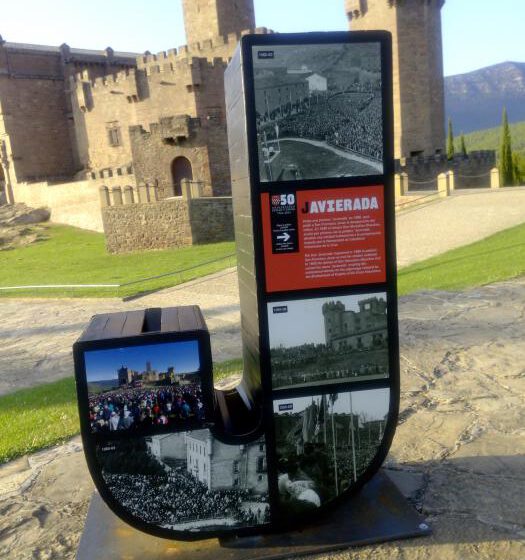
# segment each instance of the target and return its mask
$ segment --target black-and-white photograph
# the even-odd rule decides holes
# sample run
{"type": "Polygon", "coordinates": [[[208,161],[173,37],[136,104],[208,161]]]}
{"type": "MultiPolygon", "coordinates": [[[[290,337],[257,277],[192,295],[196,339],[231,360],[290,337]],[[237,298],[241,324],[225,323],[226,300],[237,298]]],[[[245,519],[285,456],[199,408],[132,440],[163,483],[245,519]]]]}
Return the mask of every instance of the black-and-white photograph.
{"type": "Polygon", "coordinates": [[[133,438],[108,442],[97,447],[97,456],[104,480],[115,499],[131,514],[145,523],[172,530],[196,532],[257,526],[269,523],[270,516],[268,493],[266,446],[264,438],[246,445],[227,445],[216,440],[208,429],[181,433],[133,438]]]}
{"type": "Polygon", "coordinates": [[[295,514],[318,508],[351,487],[373,460],[383,439],[389,407],[389,389],[368,390],[318,395],[274,401],[274,412],[278,466],[279,502],[286,513],[295,514]]]}
{"type": "Polygon", "coordinates": [[[382,90],[380,45],[376,43],[356,44],[341,43],[337,44],[260,46],[253,47],[254,86],[260,181],[266,182],[374,175],[383,174],[382,90]]]}
{"type": "Polygon", "coordinates": [[[154,344],[90,351],[85,353],[86,373],[89,398],[89,419],[92,433],[128,431],[144,433],[153,433],[177,429],[184,430],[203,427],[206,419],[202,391],[198,342],[194,341],[154,344]]]}
{"type": "Polygon", "coordinates": [[[317,386],[338,383],[385,379],[389,376],[387,313],[386,292],[328,298],[324,297],[271,303],[267,304],[272,380],[273,389],[285,389],[301,386],[317,386]]]}

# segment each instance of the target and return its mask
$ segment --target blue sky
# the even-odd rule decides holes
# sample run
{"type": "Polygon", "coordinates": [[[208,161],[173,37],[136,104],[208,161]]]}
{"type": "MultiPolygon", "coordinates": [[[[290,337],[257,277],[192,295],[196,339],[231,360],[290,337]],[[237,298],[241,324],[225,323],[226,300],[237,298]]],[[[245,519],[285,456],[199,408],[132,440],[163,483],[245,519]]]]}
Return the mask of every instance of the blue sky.
{"type": "Polygon", "coordinates": [[[94,382],[101,380],[117,379],[117,370],[123,366],[141,372],[145,370],[147,361],[151,362],[152,369],[162,372],[167,371],[168,367],[173,366],[176,373],[193,373],[199,369],[198,341],[190,341],[188,342],[166,343],[86,352],[85,356],[87,381],[94,382]]]}
{"type": "MultiPolygon", "coordinates": [[[[156,52],[185,44],[185,40],[180,0],[91,0],[87,3],[79,0],[19,0],[3,3],[0,25],[0,34],[8,41],[55,45],[65,42],[74,47],[103,49],[109,45],[116,50],[138,52],[156,52]]],[[[500,0],[496,2],[485,0],[447,0],[443,12],[444,63],[446,75],[466,72],[485,66],[508,60],[525,62],[525,42],[522,38],[525,18],[525,0],[500,0]]],[[[347,28],[343,0],[255,0],[257,24],[282,32],[343,30],[347,28]]]]}

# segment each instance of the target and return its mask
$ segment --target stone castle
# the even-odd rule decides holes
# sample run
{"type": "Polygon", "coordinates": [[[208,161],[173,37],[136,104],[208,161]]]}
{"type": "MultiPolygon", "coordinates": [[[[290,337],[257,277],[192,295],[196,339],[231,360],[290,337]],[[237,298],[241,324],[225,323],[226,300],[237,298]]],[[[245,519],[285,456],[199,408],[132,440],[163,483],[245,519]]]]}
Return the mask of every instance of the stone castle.
{"type": "MultiPolygon", "coordinates": [[[[8,202],[24,202],[31,206],[49,206],[52,220],[90,229],[117,231],[145,221],[137,210],[122,221],[123,211],[108,212],[107,207],[151,204],[183,195],[178,208],[182,224],[173,237],[192,241],[187,221],[192,213],[191,199],[229,196],[231,192],[227,147],[223,73],[242,34],[270,32],[255,25],[253,0],[182,0],[188,45],[154,55],[77,49],[67,46],[51,47],[7,42],[0,38],[0,177],[8,202]]],[[[345,0],[351,29],[387,29],[393,33],[394,51],[395,157],[440,155],[444,150],[444,108],[440,10],[445,0],[345,0]]],[[[222,231],[232,232],[226,223],[232,213],[223,209],[213,220],[222,231]]]]}
{"type": "Polygon", "coordinates": [[[386,345],[387,339],[387,310],[386,301],[381,298],[373,297],[358,301],[359,311],[346,310],[345,305],[339,301],[324,304],[322,309],[324,320],[326,345],[336,350],[359,349],[371,349],[386,345]]]}

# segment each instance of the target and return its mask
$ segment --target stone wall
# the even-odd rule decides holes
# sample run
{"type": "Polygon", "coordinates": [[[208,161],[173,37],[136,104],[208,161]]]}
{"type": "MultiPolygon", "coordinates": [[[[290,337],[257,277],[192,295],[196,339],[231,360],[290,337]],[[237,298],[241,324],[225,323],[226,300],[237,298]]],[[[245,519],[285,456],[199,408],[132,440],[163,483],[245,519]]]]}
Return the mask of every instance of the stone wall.
{"type": "Polygon", "coordinates": [[[19,183],[16,187],[15,202],[22,202],[33,208],[46,207],[51,211],[51,222],[65,224],[102,233],[103,229],[98,191],[99,183],[85,180],[70,183],[50,184],[46,182],[36,183],[19,183]]]}
{"type": "Polygon", "coordinates": [[[100,189],[103,202],[102,214],[107,250],[111,253],[119,253],[170,248],[234,240],[232,197],[200,197],[201,184],[185,182],[183,196],[158,200],[156,185],[140,185],[131,193],[131,186],[124,189],[118,187],[100,189]]]}
{"type": "Polygon", "coordinates": [[[106,246],[109,253],[122,253],[146,250],[172,248],[192,245],[192,237],[189,222],[189,215],[188,202],[180,198],[165,200],[155,203],[141,203],[129,205],[107,207],[102,210],[102,217],[106,239],[106,246]]]}
{"type": "Polygon", "coordinates": [[[186,35],[188,44],[192,45],[197,42],[223,35],[239,32],[246,29],[251,29],[255,27],[255,18],[253,0],[210,0],[183,0],[183,5],[186,35]]]}
{"type": "MultiPolygon", "coordinates": [[[[9,160],[12,165],[11,180],[19,182],[45,180],[52,178],[72,179],[75,173],[81,168],[76,141],[77,132],[75,125],[71,96],[69,90],[69,78],[89,66],[92,77],[119,71],[136,65],[136,59],[132,55],[115,53],[110,49],[95,51],[71,49],[66,45],[59,47],[45,47],[5,42],[0,36],[0,137],[9,138],[9,160]]],[[[83,138],[81,129],[78,137],[83,138]]],[[[91,144],[96,141],[91,137],[91,144]]]]}
{"type": "Polygon", "coordinates": [[[457,154],[454,159],[449,161],[446,156],[442,155],[431,157],[403,158],[396,163],[396,172],[408,174],[408,190],[437,190],[437,176],[442,173],[454,171],[455,189],[468,188],[479,188],[490,187],[491,183],[490,172],[496,165],[496,155],[494,151],[479,151],[470,153],[467,157],[457,154]]]}
{"type": "Polygon", "coordinates": [[[16,184],[14,190],[15,202],[24,203],[32,208],[46,207],[51,211],[51,222],[65,224],[84,229],[100,232],[104,232],[102,220],[99,190],[103,186],[111,188],[124,184],[136,187],[135,177],[129,168],[124,170],[120,169],[110,170],[99,175],[95,175],[89,179],[65,183],[39,182],[32,183],[24,182],[16,184]]]}
{"type": "Polygon", "coordinates": [[[193,244],[202,244],[234,240],[234,224],[232,202],[231,197],[216,197],[212,198],[202,198],[190,200],[190,220],[193,244]]]}

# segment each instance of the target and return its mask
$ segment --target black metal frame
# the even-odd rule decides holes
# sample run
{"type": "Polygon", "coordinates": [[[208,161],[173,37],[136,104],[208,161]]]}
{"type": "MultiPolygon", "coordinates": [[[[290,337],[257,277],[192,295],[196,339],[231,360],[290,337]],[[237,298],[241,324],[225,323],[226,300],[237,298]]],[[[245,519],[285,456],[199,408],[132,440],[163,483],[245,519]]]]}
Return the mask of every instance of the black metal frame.
{"type": "Polygon", "coordinates": [[[312,518],[311,514],[290,519],[285,517],[279,509],[273,403],[274,398],[284,396],[284,391],[272,391],[267,304],[282,301],[326,296],[351,295],[374,292],[387,292],[387,304],[389,371],[389,379],[357,383],[353,382],[330,386],[324,390],[317,387],[310,389],[303,387],[286,390],[286,397],[328,393],[341,389],[352,391],[379,388],[390,388],[390,404],[387,424],[382,442],[374,458],[366,470],[348,490],[315,511],[316,518],[328,514],[331,510],[361,488],[378,470],[386,458],[393,439],[398,419],[400,391],[399,368],[399,347],[397,297],[397,273],[395,237],[395,212],[393,132],[392,46],[390,33],[381,31],[361,32],[249,35],[242,38],[241,44],[245,87],[249,162],[252,196],[253,236],[254,241],[260,335],[261,377],[262,381],[264,413],[263,424],[266,428],[271,514],[271,525],[281,530],[297,528],[312,518]],[[259,158],[257,142],[254,78],[252,47],[269,46],[337,44],[340,43],[379,43],[381,52],[383,139],[383,174],[293,181],[261,182],[259,174],[259,158]],[[261,193],[277,194],[286,193],[292,190],[315,190],[325,188],[363,187],[381,185],[384,190],[386,261],[386,282],[335,288],[299,290],[269,293],[266,289],[261,198],[261,193]]]}

